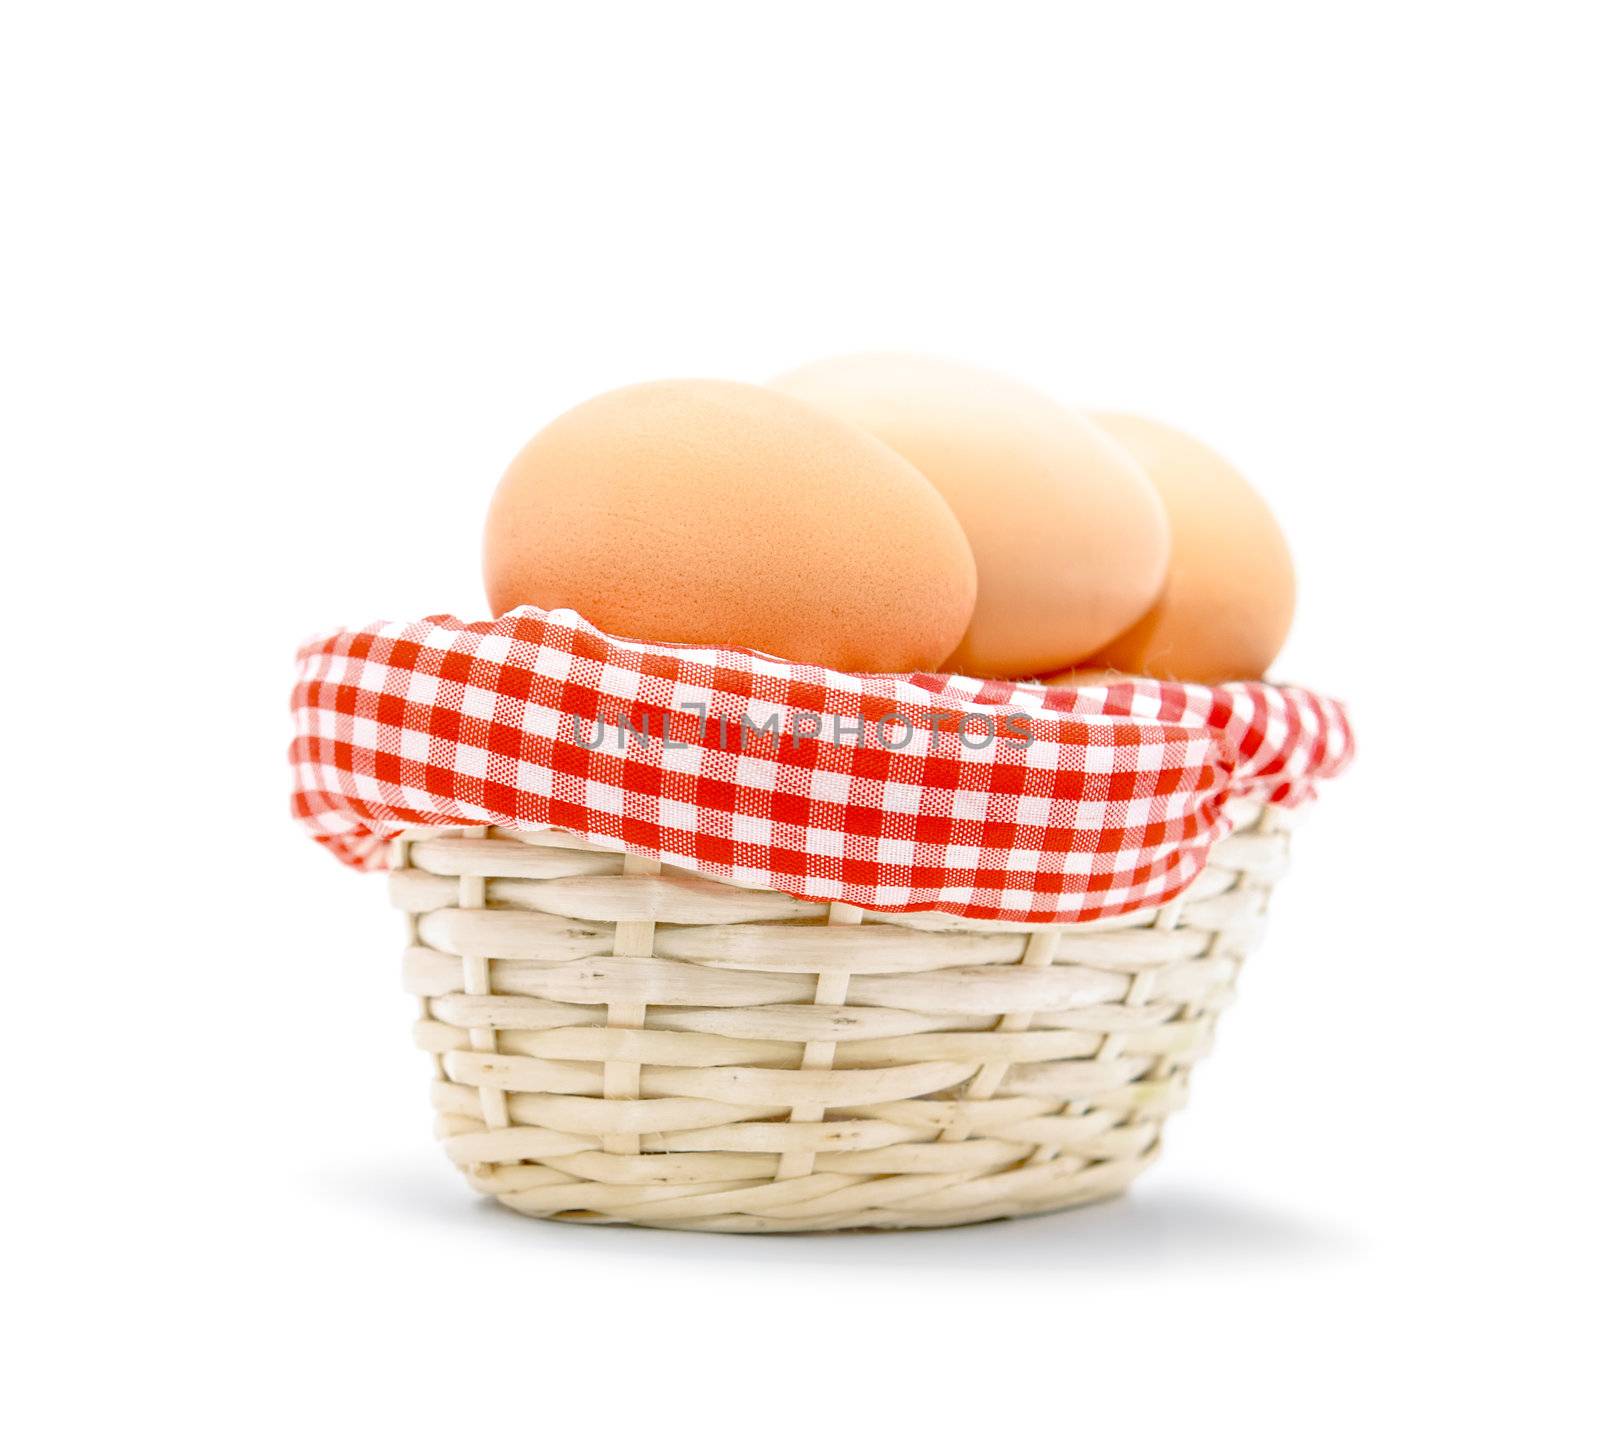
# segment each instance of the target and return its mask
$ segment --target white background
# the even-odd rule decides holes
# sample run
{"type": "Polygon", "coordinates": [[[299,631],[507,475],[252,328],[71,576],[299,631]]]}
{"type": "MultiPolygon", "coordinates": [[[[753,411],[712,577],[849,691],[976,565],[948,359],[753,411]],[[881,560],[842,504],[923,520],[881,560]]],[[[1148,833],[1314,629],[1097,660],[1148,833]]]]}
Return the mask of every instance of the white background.
{"type": "Polygon", "coordinates": [[[1591,1433],[1594,1099],[1596,278],[1594,37],[1579,6],[673,5],[12,7],[0,35],[7,738],[4,1287],[13,1446],[157,1433],[160,1444],[609,1445],[953,1444],[1139,1446],[1218,1438],[1239,1446],[1576,1444],[1591,1433]],[[1365,754],[1301,831],[1268,937],[1158,1165],[1123,1202],[1024,1223],[896,1237],[741,1239],[539,1225],[473,1200],[436,1150],[383,884],[342,870],[289,825],[284,757],[291,650],[305,634],[387,615],[484,612],[476,572],[481,511],[505,461],[545,420],[603,388],[674,374],[760,379],[813,357],[867,347],[932,352],[1013,372],[1069,402],[1139,409],[1188,427],[1229,453],[1277,507],[1299,558],[1300,621],[1277,673],[1347,698],[1365,754]]]}

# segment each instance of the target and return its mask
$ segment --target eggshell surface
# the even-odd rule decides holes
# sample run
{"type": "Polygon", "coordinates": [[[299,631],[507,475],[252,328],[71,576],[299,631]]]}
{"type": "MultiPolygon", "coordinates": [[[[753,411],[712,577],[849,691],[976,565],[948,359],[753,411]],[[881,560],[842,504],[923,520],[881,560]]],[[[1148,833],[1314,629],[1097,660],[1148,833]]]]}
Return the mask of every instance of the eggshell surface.
{"type": "Polygon", "coordinates": [[[1206,445],[1172,427],[1133,415],[1097,412],[1093,418],[1140,462],[1162,497],[1172,529],[1172,556],[1165,588],[1155,606],[1132,627],[1084,662],[1086,666],[1108,667],[1135,674],[1207,684],[1261,678],[1283,645],[1292,621],[1295,599],[1294,570],[1285,537],[1264,501],[1226,460],[1206,445]]]}
{"type": "Polygon", "coordinates": [[[519,604],[573,609],[609,633],[651,641],[748,647],[781,657],[859,672],[934,670],[962,638],[972,614],[977,584],[972,554],[949,506],[912,465],[870,434],[785,394],[742,383],[684,379],[643,384],[595,397],[552,422],[513,459],[491,502],[485,534],[485,579],[491,607],[497,615],[519,604]]]}
{"type": "Polygon", "coordinates": [[[948,501],[970,542],[978,568],[978,601],[968,630],[946,663],[948,670],[983,677],[1019,677],[1068,666],[1108,642],[1145,613],[1161,587],[1168,556],[1167,525],[1154,489],[1128,454],[1083,415],[1002,376],[969,367],[916,358],[867,354],[821,362],[781,375],[772,385],[863,427],[913,463],[948,501]]]}

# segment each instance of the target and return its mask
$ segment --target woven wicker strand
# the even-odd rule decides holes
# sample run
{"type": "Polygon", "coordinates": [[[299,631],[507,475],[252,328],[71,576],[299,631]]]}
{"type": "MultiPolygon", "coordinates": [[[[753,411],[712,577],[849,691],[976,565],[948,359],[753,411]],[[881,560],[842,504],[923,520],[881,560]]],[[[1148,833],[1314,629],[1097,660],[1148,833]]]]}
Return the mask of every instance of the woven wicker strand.
{"type": "Polygon", "coordinates": [[[422,1002],[416,1042],[434,1058],[436,1131],[474,1188],[529,1216],[715,1231],[799,1231],[951,1225],[1043,1211],[1117,1195],[1151,1160],[1259,930],[1269,889],[1285,867],[1289,813],[1243,803],[1200,878],[1173,904],[1106,922],[1032,929],[932,914],[887,916],[729,884],[557,835],[479,828],[411,831],[394,844],[390,897],[410,921],[404,984],[422,1002]]]}

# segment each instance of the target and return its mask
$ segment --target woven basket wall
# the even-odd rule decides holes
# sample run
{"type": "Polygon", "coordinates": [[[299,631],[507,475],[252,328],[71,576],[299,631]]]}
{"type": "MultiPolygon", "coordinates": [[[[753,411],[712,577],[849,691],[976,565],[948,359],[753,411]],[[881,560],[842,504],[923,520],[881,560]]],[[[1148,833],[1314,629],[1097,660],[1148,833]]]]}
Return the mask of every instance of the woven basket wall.
{"type": "Polygon", "coordinates": [[[1244,804],[1202,875],[1176,903],[1109,922],[1034,930],[936,916],[876,915],[736,886],[580,844],[566,835],[463,829],[413,832],[395,843],[390,895],[411,923],[404,983],[423,1003],[416,1041],[433,1057],[438,1136],[475,1188],[528,1215],[718,1231],[776,1231],[948,1225],[1042,1211],[1116,1195],[1153,1159],[1166,1117],[1182,1104],[1191,1067],[1205,1053],[1286,858],[1287,812],[1244,804]]]}

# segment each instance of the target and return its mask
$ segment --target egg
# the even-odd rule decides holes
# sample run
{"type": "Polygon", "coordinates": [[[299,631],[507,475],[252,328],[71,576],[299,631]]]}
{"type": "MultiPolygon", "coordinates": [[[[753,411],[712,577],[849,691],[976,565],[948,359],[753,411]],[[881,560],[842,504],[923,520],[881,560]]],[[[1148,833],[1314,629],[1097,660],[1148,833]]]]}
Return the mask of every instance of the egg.
{"type": "Polygon", "coordinates": [[[1169,426],[1128,414],[1098,413],[1092,417],[1139,461],[1161,496],[1172,530],[1172,554],[1165,589],[1152,609],[1115,640],[1090,654],[1081,664],[1143,675],[1208,684],[1261,678],[1283,645],[1292,621],[1295,599],[1294,569],[1284,535],[1264,501],[1227,461],[1203,443],[1169,426]]]}
{"type": "Polygon", "coordinates": [[[857,672],[906,672],[936,668],[960,641],[971,618],[977,588],[973,555],[949,506],[912,465],[869,433],[784,393],[740,382],[685,380],[647,383],[610,392],[580,405],[546,427],[514,458],[491,501],[483,562],[489,602],[496,615],[520,604],[575,610],[604,631],[649,641],[747,647],[782,657],[857,672]]]}
{"type": "Polygon", "coordinates": [[[1147,611],[1161,587],[1168,559],[1168,531],[1158,496],[1131,456],[1084,416],[1004,377],[965,366],[890,355],[859,355],[809,365],[775,379],[772,385],[868,430],[918,468],[949,503],[969,540],[977,564],[978,598],[969,628],[947,661],[947,669],[981,677],[1020,677],[1067,666],[1109,642],[1147,611]]]}

